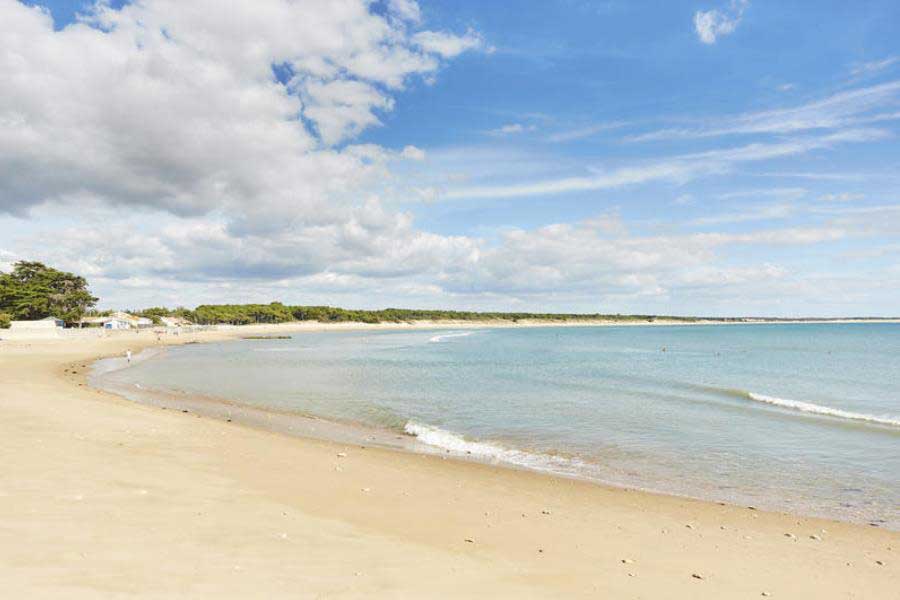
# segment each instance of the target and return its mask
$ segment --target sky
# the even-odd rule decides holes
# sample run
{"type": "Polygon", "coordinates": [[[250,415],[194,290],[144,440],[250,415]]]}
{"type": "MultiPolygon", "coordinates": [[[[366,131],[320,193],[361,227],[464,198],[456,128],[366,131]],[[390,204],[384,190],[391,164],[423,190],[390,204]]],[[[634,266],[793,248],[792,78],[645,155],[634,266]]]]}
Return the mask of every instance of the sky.
{"type": "Polygon", "coordinates": [[[895,0],[847,2],[735,0],[670,1],[482,0],[142,0],[138,1],[0,0],[0,271],[20,260],[36,260],[86,276],[103,308],[175,307],[220,302],[271,302],[369,308],[393,307],[558,312],[784,316],[900,316],[900,5],[895,0]]]}

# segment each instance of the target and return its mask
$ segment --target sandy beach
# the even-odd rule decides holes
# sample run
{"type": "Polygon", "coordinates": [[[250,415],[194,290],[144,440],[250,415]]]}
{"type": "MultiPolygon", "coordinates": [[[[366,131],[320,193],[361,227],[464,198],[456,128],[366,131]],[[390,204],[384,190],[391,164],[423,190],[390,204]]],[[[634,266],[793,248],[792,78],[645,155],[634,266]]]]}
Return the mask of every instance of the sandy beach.
{"type": "MultiPolygon", "coordinates": [[[[426,598],[464,597],[519,598],[900,598],[900,532],[608,487],[580,481],[438,457],[286,436],[212,418],[136,404],[86,385],[90,362],[157,344],[155,335],[124,333],[107,337],[88,335],[56,340],[0,341],[0,580],[5,598],[179,597],[426,598]]],[[[165,343],[184,343],[287,330],[273,326],[168,336],[165,343]]],[[[321,329],[323,325],[306,325],[290,331],[321,329]]]]}

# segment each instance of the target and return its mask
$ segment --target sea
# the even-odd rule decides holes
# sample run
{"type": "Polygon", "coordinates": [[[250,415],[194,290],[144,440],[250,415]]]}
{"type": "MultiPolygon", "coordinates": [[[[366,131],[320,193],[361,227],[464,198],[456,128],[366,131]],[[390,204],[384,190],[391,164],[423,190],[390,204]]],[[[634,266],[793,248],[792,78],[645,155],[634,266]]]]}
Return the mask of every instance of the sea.
{"type": "Polygon", "coordinates": [[[326,438],[346,430],[376,432],[366,440],[402,440],[405,448],[596,481],[607,484],[900,529],[900,323],[801,323],[784,324],[522,327],[487,329],[329,331],[296,333],[289,339],[241,340],[167,348],[126,368],[98,365],[92,382],[135,399],[176,406],[193,398],[192,411],[219,405],[218,417],[247,408],[251,414],[278,415],[279,421],[327,423],[326,438]]]}

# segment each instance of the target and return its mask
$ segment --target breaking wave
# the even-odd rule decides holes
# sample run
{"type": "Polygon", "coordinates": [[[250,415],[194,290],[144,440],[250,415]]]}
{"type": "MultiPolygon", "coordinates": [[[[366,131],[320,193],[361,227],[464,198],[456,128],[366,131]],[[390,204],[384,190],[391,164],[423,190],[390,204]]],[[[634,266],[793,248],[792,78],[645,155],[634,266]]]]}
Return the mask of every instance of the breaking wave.
{"type": "Polygon", "coordinates": [[[490,462],[504,463],[534,470],[567,475],[584,475],[590,466],[578,459],[512,449],[488,442],[471,441],[458,434],[429,425],[408,421],[403,429],[406,433],[415,437],[419,442],[445,451],[450,454],[472,457],[490,462]]]}
{"type": "Polygon", "coordinates": [[[431,337],[429,340],[430,343],[439,343],[449,338],[461,337],[465,337],[470,335],[474,332],[469,331],[467,332],[458,332],[442,334],[431,337]]]}
{"type": "Polygon", "coordinates": [[[745,397],[755,401],[802,412],[856,421],[865,422],[894,427],[900,427],[900,419],[877,416],[838,409],[807,402],[785,399],[748,392],[745,397]]]}

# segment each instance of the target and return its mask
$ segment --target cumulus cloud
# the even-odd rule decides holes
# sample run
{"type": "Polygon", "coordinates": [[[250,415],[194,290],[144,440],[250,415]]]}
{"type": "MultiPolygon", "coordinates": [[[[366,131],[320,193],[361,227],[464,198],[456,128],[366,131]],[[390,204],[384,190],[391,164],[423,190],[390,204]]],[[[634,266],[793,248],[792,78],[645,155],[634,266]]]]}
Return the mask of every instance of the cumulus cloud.
{"type": "Polygon", "coordinates": [[[440,44],[423,46],[404,26],[372,13],[364,0],[338,0],[231,2],[225,10],[216,0],[149,0],[116,9],[105,3],[96,4],[82,21],[56,31],[50,13],[12,0],[1,0],[0,79],[5,83],[0,99],[0,210],[22,214],[42,202],[93,196],[111,204],[157,208],[186,217],[223,211],[239,226],[322,220],[384,174],[381,162],[339,145],[380,122],[379,115],[394,108],[393,91],[403,88],[413,77],[433,75],[444,59],[472,46],[476,33],[427,32],[439,36],[440,44]]]}
{"type": "Polygon", "coordinates": [[[419,23],[422,18],[420,8],[416,0],[389,0],[388,5],[390,11],[398,17],[404,20],[414,23],[419,23]]]}
{"type": "Polygon", "coordinates": [[[446,58],[452,58],[468,50],[482,48],[484,44],[482,36],[470,28],[463,37],[435,31],[422,31],[413,36],[414,43],[427,52],[434,53],[446,58]]]}
{"type": "Polygon", "coordinates": [[[741,21],[745,10],[749,4],[749,0],[732,0],[726,9],[715,9],[704,11],[697,11],[694,15],[694,27],[700,41],[706,44],[715,44],[718,38],[733,33],[741,21]]]}

